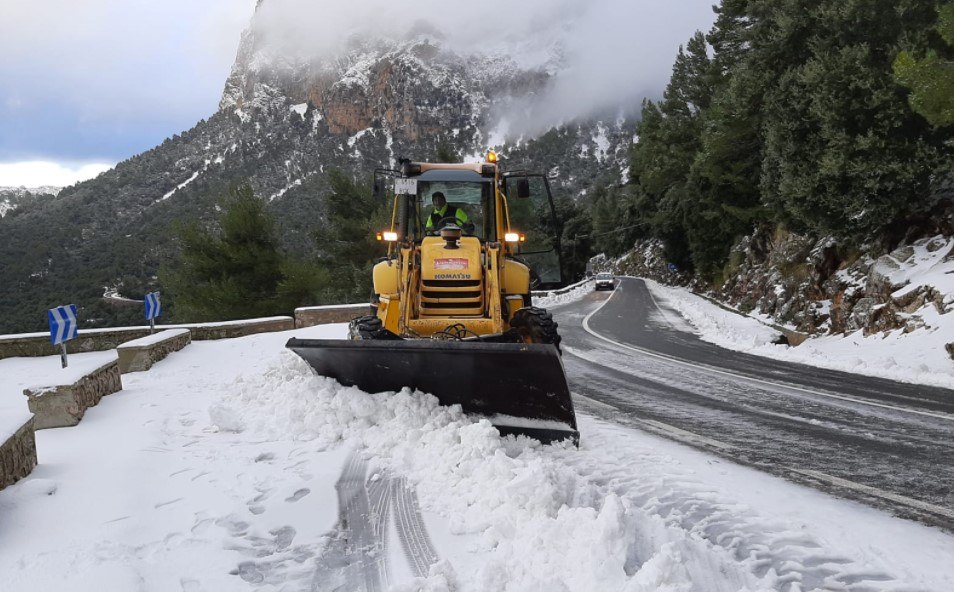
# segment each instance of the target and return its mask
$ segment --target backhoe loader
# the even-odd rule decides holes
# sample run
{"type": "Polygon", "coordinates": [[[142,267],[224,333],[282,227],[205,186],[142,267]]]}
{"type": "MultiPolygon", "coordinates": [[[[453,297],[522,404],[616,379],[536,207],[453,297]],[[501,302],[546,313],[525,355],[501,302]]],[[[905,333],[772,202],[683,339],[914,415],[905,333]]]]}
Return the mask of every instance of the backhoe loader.
{"type": "Polygon", "coordinates": [[[553,237],[556,219],[548,178],[522,171],[504,172],[492,150],[482,163],[452,164],[400,161],[400,169],[376,169],[374,179],[374,197],[393,200],[391,227],[377,236],[387,247],[387,255],[373,267],[372,315],[356,318],[349,324],[349,340],[291,339],[286,346],[311,364],[318,373],[368,392],[396,391],[408,387],[435,395],[442,405],[460,405],[466,413],[487,417],[502,434],[524,434],[546,443],[568,439],[577,444],[579,436],[573,406],[559,350],[561,338],[550,312],[532,305],[531,287],[540,289],[562,285],[558,243],[553,237]]]}

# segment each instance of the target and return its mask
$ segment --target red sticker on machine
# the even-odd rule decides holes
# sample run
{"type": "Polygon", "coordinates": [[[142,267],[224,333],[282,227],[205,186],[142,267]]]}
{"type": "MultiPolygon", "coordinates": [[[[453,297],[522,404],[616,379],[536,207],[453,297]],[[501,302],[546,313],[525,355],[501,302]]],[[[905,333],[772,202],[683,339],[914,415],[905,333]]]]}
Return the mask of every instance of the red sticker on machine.
{"type": "Polygon", "coordinates": [[[464,258],[439,258],[434,260],[434,268],[442,270],[461,270],[469,268],[469,261],[464,258]]]}

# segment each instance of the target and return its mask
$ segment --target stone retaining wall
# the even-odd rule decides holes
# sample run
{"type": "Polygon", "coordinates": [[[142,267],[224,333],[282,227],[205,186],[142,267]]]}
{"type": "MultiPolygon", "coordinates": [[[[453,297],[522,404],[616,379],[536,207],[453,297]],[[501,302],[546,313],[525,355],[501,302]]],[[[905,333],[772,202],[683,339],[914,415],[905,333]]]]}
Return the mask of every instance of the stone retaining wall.
{"type": "Polygon", "coordinates": [[[99,368],[87,374],[72,384],[29,388],[23,391],[28,398],[29,410],[35,414],[35,429],[72,426],[78,424],[88,408],[97,405],[103,396],[123,390],[118,360],[113,360],[99,368]]]}
{"type": "Polygon", "coordinates": [[[276,317],[268,319],[256,319],[232,323],[170,326],[165,328],[186,328],[190,329],[192,341],[206,340],[212,340],[241,337],[261,333],[286,331],[295,329],[295,320],[291,317],[276,317]]]}
{"type": "MultiPolygon", "coordinates": [[[[209,340],[239,337],[260,333],[291,330],[295,329],[295,320],[291,317],[275,317],[273,318],[213,324],[196,324],[157,326],[157,329],[188,328],[192,334],[192,340],[209,340]]],[[[132,327],[128,328],[103,329],[80,331],[78,337],[66,343],[68,353],[75,353],[112,350],[123,343],[149,335],[150,331],[148,327],[132,327]]],[[[6,336],[0,339],[0,359],[12,357],[37,357],[55,355],[59,353],[59,349],[51,345],[48,333],[6,336]]]]}
{"type": "Polygon", "coordinates": [[[307,308],[300,308],[295,310],[295,328],[301,328],[334,323],[344,323],[361,316],[371,314],[370,304],[364,304],[362,305],[353,305],[331,306],[307,308]]]}
{"type": "Polygon", "coordinates": [[[37,455],[34,431],[35,427],[35,419],[32,417],[5,442],[0,442],[0,490],[29,475],[37,464],[37,455]]]}
{"type": "MultiPolygon", "coordinates": [[[[65,343],[68,353],[80,353],[98,351],[106,351],[115,348],[122,343],[151,334],[147,328],[128,328],[100,331],[80,331],[76,338],[65,343]]],[[[10,336],[0,339],[0,359],[12,357],[40,357],[60,354],[58,346],[51,345],[49,334],[30,334],[21,336],[10,336]]]]}
{"type": "Polygon", "coordinates": [[[120,372],[124,374],[132,372],[146,371],[159,361],[165,358],[171,353],[181,350],[191,342],[191,337],[188,330],[177,332],[171,329],[167,337],[160,336],[158,340],[151,343],[140,345],[133,342],[120,345],[117,350],[120,372]]]}

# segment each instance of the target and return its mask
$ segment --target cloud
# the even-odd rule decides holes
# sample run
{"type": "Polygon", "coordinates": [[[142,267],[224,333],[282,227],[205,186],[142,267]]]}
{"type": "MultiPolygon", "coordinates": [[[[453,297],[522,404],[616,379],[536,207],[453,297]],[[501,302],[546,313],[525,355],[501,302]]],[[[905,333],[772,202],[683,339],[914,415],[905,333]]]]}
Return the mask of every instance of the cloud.
{"type": "Polygon", "coordinates": [[[67,164],[44,161],[28,161],[12,163],[0,163],[0,187],[21,187],[34,188],[43,186],[66,187],[85,180],[90,179],[112,168],[115,165],[103,163],[67,164]]]}
{"type": "MultiPolygon", "coordinates": [[[[477,52],[507,54],[525,68],[548,68],[558,74],[547,94],[527,109],[532,112],[528,121],[556,123],[601,111],[624,108],[637,109],[643,97],[658,97],[667,83],[678,48],[697,30],[708,31],[714,19],[711,0],[525,0],[508,4],[452,3],[445,0],[420,0],[397,2],[390,0],[359,0],[342,3],[318,3],[311,0],[265,0],[254,19],[257,33],[284,54],[297,54],[301,58],[336,55],[352,36],[387,36],[400,38],[415,30],[435,31],[447,48],[462,54],[477,52]]],[[[529,117],[524,113],[518,118],[526,123],[529,117]]]]}
{"type": "Polygon", "coordinates": [[[185,130],[215,111],[241,35],[252,13],[255,0],[168,0],[160,3],[137,0],[44,0],[40,2],[3,1],[0,16],[0,114],[0,158],[35,155],[81,159],[100,158],[119,159],[155,145],[174,132],[185,130]],[[35,135],[16,130],[51,127],[51,119],[56,121],[56,133],[35,135]]]}
{"type": "MultiPolygon", "coordinates": [[[[189,128],[215,111],[243,30],[248,24],[257,0],[167,0],[159,3],[142,0],[43,0],[39,2],[0,0],[0,160],[117,161],[159,144],[166,137],[189,128]]],[[[708,29],[713,18],[708,0],[524,0],[503,5],[453,2],[449,0],[351,0],[345,3],[310,0],[264,0],[256,20],[260,31],[288,47],[310,55],[327,55],[339,51],[351,34],[403,36],[426,21],[448,48],[463,54],[479,50],[511,55],[523,67],[545,67],[559,58],[562,72],[547,96],[532,108],[536,119],[556,121],[614,105],[636,105],[645,94],[658,95],[665,85],[677,47],[697,29],[708,29]]]]}

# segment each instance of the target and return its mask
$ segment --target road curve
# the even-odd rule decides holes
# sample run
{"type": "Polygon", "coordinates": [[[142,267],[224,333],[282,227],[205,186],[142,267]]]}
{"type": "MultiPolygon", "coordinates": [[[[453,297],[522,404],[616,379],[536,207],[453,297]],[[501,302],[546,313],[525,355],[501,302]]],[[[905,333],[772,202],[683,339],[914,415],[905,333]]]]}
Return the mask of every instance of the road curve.
{"type": "Polygon", "coordinates": [[[642,280],[623,279],[613,293],[592,293],[582,300],[553,308],[563,339],[563,359],[578,410],[606,419],[640,427],[807,485],[954,531],[954,391],[837,372],[730,351],[701,340],[681,323],[678,313],[657,303],[642,280]]]}

